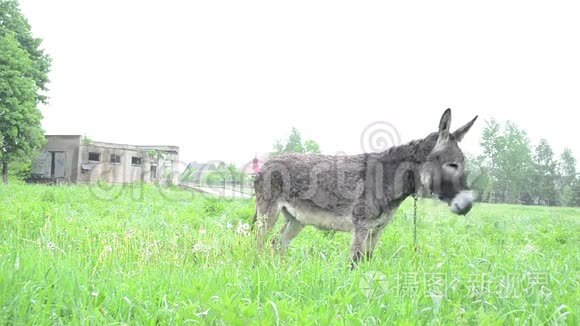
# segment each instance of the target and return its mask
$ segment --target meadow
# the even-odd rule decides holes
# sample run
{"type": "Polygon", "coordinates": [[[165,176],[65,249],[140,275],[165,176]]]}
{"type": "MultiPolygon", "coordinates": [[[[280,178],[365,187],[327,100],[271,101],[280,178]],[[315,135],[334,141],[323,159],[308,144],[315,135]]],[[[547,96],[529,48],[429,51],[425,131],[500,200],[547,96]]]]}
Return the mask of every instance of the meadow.
{"type": "Polygon", "coordinates": [[[418,246],[413,245],[412,199],[405,202],[383,234],[373,259],[352,272],[349,268],[350,234],[319,231],[311,227],[306,228],[292,244],[287,256],[281,257],[268,251],[258,255],[249,223],[254,212],[253,200],[228,200],[207,197],[178,190],[139,185],[128,187],[14,185],[0,185],[0,324],[146,324],[216,324],[237,325],[308,324],[368,325],[401,324],[553,324],[580,325],[580,209],[478,204],[467,217],[452,215],[444,205],[427,200],[418,201],[418,246]]]}

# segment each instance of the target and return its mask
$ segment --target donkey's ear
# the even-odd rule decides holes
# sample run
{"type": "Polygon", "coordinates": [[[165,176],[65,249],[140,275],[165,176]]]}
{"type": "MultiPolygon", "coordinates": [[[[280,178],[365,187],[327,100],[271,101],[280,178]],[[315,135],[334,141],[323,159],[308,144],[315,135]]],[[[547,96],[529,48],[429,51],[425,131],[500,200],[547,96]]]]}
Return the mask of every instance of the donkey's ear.
{"type": "Polygon", "coordinates": [[[438,135],[438,140],[439,142],[446,141],[449,139],[449,133],[451,122],[451,110],[447,109],[443,114],[440,121],[438,135]]]}
{"type": "Polygon", "coordinates": [[[473,125],[476,120],[477,120],[478,116],[476,116],[476,117],[466,124],[458,129],[454,132],[453,133],[453,137],[455,141],[460,142],[473,125]]]}

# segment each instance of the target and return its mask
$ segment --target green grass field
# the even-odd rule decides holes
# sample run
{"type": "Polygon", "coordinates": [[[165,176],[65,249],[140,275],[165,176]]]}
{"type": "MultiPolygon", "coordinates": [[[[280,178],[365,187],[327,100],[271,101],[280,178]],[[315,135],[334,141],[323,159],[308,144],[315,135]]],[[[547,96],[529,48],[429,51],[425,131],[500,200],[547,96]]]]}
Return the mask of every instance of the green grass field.
{"type": "Polygon", "coordinates": [[[350,234],[323,232],[309,227],[294,241],[287,256],[282,258],[269,252],[257,255],[253,237],[247,228],[254,209],[252,201],[214,199],[179,191],[162,191],[152,186],[102,189],[83,186],[37,186],[14,184],[0,187],[0,324],[265,324],[345,324],[349,325],[398,324],[580,324],[580,209],[478,204],[467,217],[454,216],[442,205],[425,200],[419,201],[418,251],[413,245],[412,201],[407,201],[383,234],[373,260],[363,264],[355,271],[349,271],[350,234]]]}

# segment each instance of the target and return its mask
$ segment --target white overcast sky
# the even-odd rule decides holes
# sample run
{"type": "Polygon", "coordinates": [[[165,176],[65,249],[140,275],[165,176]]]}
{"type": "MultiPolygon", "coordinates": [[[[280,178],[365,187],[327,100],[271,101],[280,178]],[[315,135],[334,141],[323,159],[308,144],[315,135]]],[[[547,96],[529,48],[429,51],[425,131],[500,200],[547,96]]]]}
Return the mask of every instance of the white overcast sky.
{"type": "Polygon", "coordinates": [[[437,1],[421,2],[263,1],[21,0],[21,8],[30,21],[35,35],[44,39],[43,47],[54,59],[51,75],[50,105],[42,108],[46,134],[85,134],[96,140],[125,143],[179,145],[183,161],[216,159],[239,162],[251,160],[255,153],[269,152],[275,139],[285,137],[294,125],[305,137],[318,141],[324,153],[361,153],[360,137],[366,126],[376,121],[387,121],[397,129],[403,142],[422,137],[436,129],[441,114],[446,107],[453,108],[453,123],[456,128],[478,114],[481,119],[462,145],[466,152],[478,152],[480,133],[485,119],[512,120],[527,130],[533,143],[546,137],[558,153],[569,146],[580,159],[578,123],[580,98],[580,4],[551,1],[499,2],[437,1]]]}

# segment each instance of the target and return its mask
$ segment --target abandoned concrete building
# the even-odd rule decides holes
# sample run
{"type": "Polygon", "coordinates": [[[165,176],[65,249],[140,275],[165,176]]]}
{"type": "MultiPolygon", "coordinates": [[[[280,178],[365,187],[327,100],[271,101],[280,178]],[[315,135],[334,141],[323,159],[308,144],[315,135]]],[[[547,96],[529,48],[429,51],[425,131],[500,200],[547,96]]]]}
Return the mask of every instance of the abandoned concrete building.
{"type": "Polygon", "coordinates": [[[75,183],[89,183],[99,181],[115,184],[141,182],[147,183],[160,182],[168,182],[177,183],[178,174],[177,170],[179,147],[175,146],[146,146],[119,144],[93,141],[88,140],[79,135],[46,135],[47,142],[38,157],[31,171],[31,179],[37,181],[63,180],[75,183]]]}

